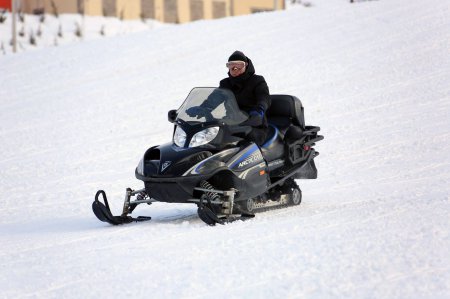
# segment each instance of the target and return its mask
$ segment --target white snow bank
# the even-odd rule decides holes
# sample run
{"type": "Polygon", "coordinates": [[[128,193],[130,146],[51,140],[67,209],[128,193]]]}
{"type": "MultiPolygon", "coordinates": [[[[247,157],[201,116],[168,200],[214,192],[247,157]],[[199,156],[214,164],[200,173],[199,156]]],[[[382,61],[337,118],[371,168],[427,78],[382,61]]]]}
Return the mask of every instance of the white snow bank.
{"type": "MultiPolygon", "coordinates": [[[[17,36],[17,51],[20,52],[64,45],[119,35],[124,35],[137,32],[146,31],[157,28],[170,25],[161,23],[151,19],[141,20],[122,20],[112,17],[86,16],[75,14],[62,14],[57,17],[51,14],[39,15],[35,15],[23,14],[23,20],[17,16],[16,28],[17,36]]],[[[0,58],[5,54],[13,54],[12,41],[12,13],[4,13],[5,21],[0,24],[0,58]]]]}

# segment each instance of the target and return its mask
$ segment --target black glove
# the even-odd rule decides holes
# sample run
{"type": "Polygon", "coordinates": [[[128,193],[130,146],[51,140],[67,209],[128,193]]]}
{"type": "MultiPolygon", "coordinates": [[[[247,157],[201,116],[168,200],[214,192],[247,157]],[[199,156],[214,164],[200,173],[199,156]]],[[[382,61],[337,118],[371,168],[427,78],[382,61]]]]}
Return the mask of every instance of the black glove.
{"type": "Polygon", "coordinates": [[[249,112],[249,118],[240,125],[247,126],[257,127],[260,126],[263,124],[263,113],[258,112],[258,111],[253,110],[249,112]]]}
{"type": "Polygon", "coordinates": [[[205,116],[206,113],[205,108],[198,106],[193,106],[195,107],[188,108],[186,111],[186,112],[189,116],[194,117],[200,118],[205,116]]]}

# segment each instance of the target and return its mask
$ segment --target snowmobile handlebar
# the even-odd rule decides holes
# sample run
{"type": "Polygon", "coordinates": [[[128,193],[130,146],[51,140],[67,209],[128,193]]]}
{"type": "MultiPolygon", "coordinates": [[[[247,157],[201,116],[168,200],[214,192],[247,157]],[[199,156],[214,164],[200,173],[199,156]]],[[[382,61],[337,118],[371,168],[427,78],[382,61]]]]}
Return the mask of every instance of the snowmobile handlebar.
{"type": "Polygon", "coordinates": [[[252,131],[252,127],[247,125],[241,125],[237,126],[229,126],[229,130],[232,135],[235,136],[239,137],[241,136],[245,137],[247,135],[252,131]]]}

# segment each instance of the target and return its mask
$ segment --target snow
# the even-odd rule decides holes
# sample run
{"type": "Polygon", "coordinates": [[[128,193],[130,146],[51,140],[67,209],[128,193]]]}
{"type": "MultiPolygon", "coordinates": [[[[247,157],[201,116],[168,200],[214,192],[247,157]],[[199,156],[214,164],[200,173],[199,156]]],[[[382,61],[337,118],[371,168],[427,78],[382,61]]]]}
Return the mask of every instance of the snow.
{"type": "MultiPolygon", "coordinates": [[[[170,24],[163,24],[154,20],[149,19],[143,20],[121,20],[111,17],[87,16],[71,14],[62,14],[57,17],[51,14],[39,15],[35,15],[23,14],[23,22],[18,15],[16,24],[17,40],[17,51],[21,52],[59,46],[66,45],[83,41],[92,40],[137,32],[146,31],[166,26],[170,26],[170,24]],[[34,38],[34,45],[30,40],[34,38]]],[[[13,54],[12,43],[12,14],[8,12],[4,13],[5,21],[0,24],[0,55],[9,54],[13,54]]]]}
{"type": "Polygon", "coordinates": [[[114,37],[0,56],[0,240],[0,291],[0,298],[109,298],[113,297],[164,298],[450,298],[450,76],[449,43],[450,7],[446,1],[394,0],[350,3],[342,0],[315,0],[309,8],[299,5],[284,11],[170,26],[114,37]],[[106,189],[114,213],[120,213],[125,187],[138,189],[143,186],[134,177],[134,169],[147,147],[170,141],[172,126],[167,120],[167,111],[178,107],[193,86],[215,86],[226,75],[225,60],[237,48],[253,59],[258,74],[264,75],[272,92],[296,95],[303,100],[307,124],[320,126],[325,137],[315,148],[322,154],[316,159],[320,177],[316,180],[298,180],[304,194],[301,206],[258,214],[255,219],[213,227],[207,226],[197,218],[195,206],[159,203],[137,208],[136,214],[152,216],[153,221],[123,226],[110,226],[97,220],[90,209],[96,189],[106,189]]]}

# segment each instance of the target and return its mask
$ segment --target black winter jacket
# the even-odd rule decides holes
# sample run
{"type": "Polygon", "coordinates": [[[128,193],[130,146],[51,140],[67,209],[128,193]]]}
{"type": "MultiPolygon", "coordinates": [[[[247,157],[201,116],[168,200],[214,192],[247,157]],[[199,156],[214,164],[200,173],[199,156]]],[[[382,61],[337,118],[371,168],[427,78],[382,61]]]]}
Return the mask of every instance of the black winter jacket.
{"type": "Polygon", "coordinates": [[[267,119],[265,114],[271,103],[268,86],[263,76],[257,75],[255,73],[255,69],[251,61],[247,56],[248,62],[246,70],[243,74],[237,77],[233,77],[228,73],[229,77],[220,81],[219,87],[231,90],[235,96],[240,109],[248,113],[252,110],[262,110],[264,113],[263,128],[267,128],[267,119]]]}

